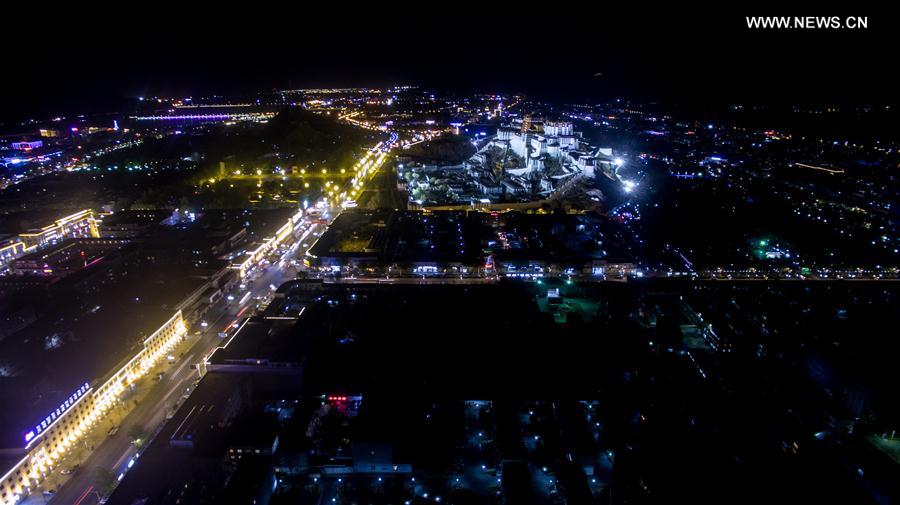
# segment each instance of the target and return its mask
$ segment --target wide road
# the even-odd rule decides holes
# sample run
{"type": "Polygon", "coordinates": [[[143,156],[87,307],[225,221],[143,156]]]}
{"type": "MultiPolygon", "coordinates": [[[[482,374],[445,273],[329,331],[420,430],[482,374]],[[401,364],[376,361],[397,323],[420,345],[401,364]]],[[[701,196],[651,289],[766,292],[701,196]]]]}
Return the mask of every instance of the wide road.
{"type": "MultiPolygon", "coordinates": [[[[167,414],[183,402],[183,396],[191,392],[199,374],[189,366],[198,362],[220,343],[219,333],[226,331],[239,319],[252,313],[258,303],[268,303],[275,289],[283,283],[296,277],[296,269],[291,265],[294,259],[301,260],[327,228],[326,224],[306,222],[300,224],[303,231],[299,240],[289,239],[267,258],[271,263],[251,269],[242,284],[244,288],[238,286],[210,309],[206,316],[206,326],[199,337],[192,335],[195,329],[191,328],[189,337],[195,343],[169,367],[165,376],[123,420],[116,435],[105,438],[80,467],[48,501],[53,505],[92,505],[100,502],[101,494],[98,490],[98,468],[106,469],[116,476],[123,475],[131,464],[139,464],[138,452],[127,435],[134,426],[139,426],[152,437],[163,427],[167,414]],[[244,303],[240,304],[248,291],[252,294],[244,303]]],[[[30,495],[23,503],[46,503],[39,490],[30,495]]],[[[378,150],[387,151],[396,139],[396,134],[392,134],[390,143],[378,150]]],[[[326,222],[331,223],[341,211],[339,206],[326,222]]],[[[371,180],[366,180],[362,189],[368,189],[371,180]]],[[[345,188],[349,188],[349,182],[345,182],[345,188]]],[[[378,175],[376,170],[370,176],[378,175]]]]}
{"type": "MultiPolygon", "coordinates": [[[[199,378],[198,374],[190,365],[200,362],[202,358],[220,343],[219,332],[224,332],[238,319],[253,312],[257,303],[269,301],[273,292],[272,286],[276,287],[287,281],[296,277],[296,271],[291,265],[291,259],[302,257],[315,240],[325,229],[325,225],[311,225],[310,234],[301,242],[286,242],[279,253],[271,257],[272,264],[266,268],[253,269],[244,282],[246,290],[237,286],[210,309],[206,316],[207,325],[199,337],[189,333],[188,338],[194,341],[193,345],[168,368],[164,377],[123,420],[116,435],[107,438],[94,450],[69,479],[48,501],[53,505],[91,505],[99,502],[97,468],[107,469],[117,476],[126,471],[137,452],[128,435],[132,427],[138,426],[150,435],[155,434],[166,419],[166,415],[181,404],[184,395],[193,390],[194,382],[199,378]],[[249,290],[250,296],[243,305],[239,303],[249,290]],[[227,300],[230,293],[234,300],[227,300]]],[[[46,503],[40,493],[33,493],[25,503],[46,503]]]]}

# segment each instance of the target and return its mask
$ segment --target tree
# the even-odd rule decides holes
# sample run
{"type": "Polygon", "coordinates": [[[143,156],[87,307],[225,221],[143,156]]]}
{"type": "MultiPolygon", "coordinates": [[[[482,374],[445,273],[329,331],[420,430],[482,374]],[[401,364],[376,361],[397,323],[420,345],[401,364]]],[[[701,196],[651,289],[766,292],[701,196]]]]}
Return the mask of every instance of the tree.
{"type": "Polygon", "coordinates": [[[128,431],[128,435],[132,442],[137,446],[139,446],[143,444],[147,435],[147,434],[143,427],[138,425],[132,425],[128,431]]]}
{"type": "Polygon", "coordinates": [[[107,495],[112,492],[117,481],[115,474],[109,469],[102,467],[97,467],[95,470],[95,476],[96,488],[101,495],[107,495]]]}

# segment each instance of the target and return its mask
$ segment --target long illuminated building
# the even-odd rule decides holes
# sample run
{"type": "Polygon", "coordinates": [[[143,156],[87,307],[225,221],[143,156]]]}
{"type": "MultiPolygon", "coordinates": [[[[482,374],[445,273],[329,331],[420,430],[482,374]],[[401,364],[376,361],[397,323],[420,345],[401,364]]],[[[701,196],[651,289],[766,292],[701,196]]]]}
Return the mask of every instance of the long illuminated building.
{"type": "Polygon", "coordinates": [[[181,311],[178,311],[153,333],[143,341],[139,350],[124,363],[105,377],[78,385],[58,406],[47,411],[45,416],[33,420],[32,424],[24,427],[17,446],[3,448],[4,463],[11,461],[12,465],[6,465],[0,487],[0,504],[14,504],[33,491],[36,485],[55,469],[61,457],[81,439],[85,432],[95,425],[119,400],[127,387],[145,375],[155,365],[160,362],[187,332],[181,311]]]}
{"type": "Polygon", "coordinates": [[[92,210],[86,209],[57,220],[53,223],[36,230],[32,230],[20,234],[4,245],[0,245],[0,271],[5,270],[11,261],[49,245],[57,243],[67,238],[99,237],[96,219],[92,210]]]}
{"type": "MultiPolygon", "coordinates": [[[[130,386],[165,358],[186,333],[186,321],[190,314],[181,312],[182,307],[195,291],[206,288],[207,280],[186,275],[170,264],[165,270],[158,261],[141,254],[126,254],[99,263],[84,274],[62,280],[45,294],[45,302],[34,298],[14,306],[34,310],[27,323],[0,340],[0,425],[0,505],[15,504],[34,491],[41,481],[77,463],[65,457],[73,447],[81,447],[86,433],[100,421],[108,417],[105,413],[130,391],[130,386]]],[[[90,211],[56,221],[54,225],[23,234],[29,248],[37,248],[73,236],[90,236],[97,232],[90,211]]],[[[15,316],[15,311],[3,314],[15,316]]]]}

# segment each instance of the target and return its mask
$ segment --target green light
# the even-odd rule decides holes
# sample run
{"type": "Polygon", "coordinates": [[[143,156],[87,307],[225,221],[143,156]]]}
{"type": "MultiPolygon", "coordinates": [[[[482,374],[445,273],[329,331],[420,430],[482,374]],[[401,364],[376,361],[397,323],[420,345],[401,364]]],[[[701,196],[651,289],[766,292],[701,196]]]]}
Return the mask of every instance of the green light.
{"type": "Polygon", "coordinates": [[[759,243],[760,247],[765,247],[767,245],[768,241],[766,240],[760,240],[759,243]]]}

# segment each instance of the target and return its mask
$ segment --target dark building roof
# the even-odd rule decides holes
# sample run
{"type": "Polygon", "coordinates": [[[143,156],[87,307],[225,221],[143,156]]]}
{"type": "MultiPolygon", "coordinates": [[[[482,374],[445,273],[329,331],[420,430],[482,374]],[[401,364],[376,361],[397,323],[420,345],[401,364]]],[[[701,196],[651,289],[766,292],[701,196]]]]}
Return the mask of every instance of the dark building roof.
{"type": "Polygon", "coordinates": [[[99,263],[97,268],[82,271],[54,285],[48,293],[41,293],[32,301],[38,312],[35,322],[0,341],[0,401],[18,408],[0,411],[0,448],[24,447],[24,433],[58,406],[86,382],[91,383],[105,377],[139,350],[143,340],[168,320],[175,312],[176,305],[203,281],[185,275],[183,270],[168,269],[160,265],[146,261],[137,254],[129,254],[116,263],[99,263]]]}

